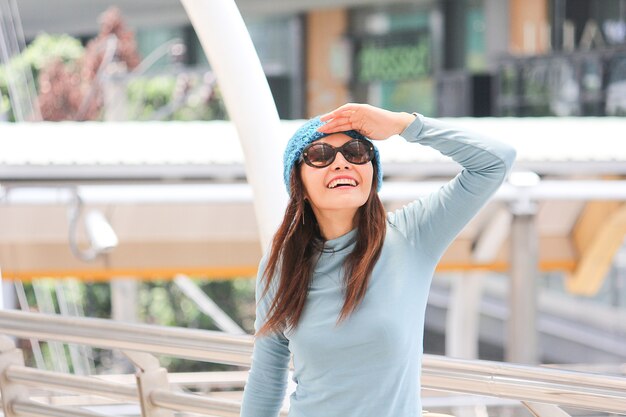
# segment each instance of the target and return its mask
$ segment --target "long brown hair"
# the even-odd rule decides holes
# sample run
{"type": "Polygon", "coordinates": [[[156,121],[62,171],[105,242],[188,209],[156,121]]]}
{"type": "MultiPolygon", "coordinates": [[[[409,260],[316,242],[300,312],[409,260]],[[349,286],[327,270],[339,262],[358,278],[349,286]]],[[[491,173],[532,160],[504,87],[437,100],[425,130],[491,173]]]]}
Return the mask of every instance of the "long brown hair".
{"type": "MultiPolygon", "coordinates": [[[[290,183],[291,196],[287,206],[283,220],[273,239],[269,259],[263,274],[264,291],[260,298],[264,297],[270,287],[272,280],[279,279],[277,290],[267,315],[267,320],[254,336],[258,336],[269,332],[282,331],[288,327],[293,329],[297,326],[305,305],[313,268],[324,244],[314,213],[308,201],[304,200],[304,187],[301,180],[300,165],[296,164],[291,172],[290,183]],[[281,272],[279,277],[273,277],[279,268],[281,272]]],[[[364,298],[373,268],[380,256],[385,236],[385,211],[377,192],[377,164],[373,163],[373,179],[370,194],[366,203],[357,210],[357,234],[355,247],[344,262],[344,279],[345,301],[336,325],[340,323],[357,308],[364,298]]]]}

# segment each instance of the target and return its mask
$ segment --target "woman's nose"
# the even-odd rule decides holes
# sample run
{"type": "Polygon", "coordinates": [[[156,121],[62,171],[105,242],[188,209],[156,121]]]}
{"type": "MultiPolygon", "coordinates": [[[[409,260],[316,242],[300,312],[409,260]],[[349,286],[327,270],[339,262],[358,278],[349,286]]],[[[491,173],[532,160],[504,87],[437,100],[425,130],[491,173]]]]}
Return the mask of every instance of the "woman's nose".
{"type": "Polygon", "coordinates": [[[344,156],[341,152],[337,152],[337,153],[334,160],[332,165],[332,169],[341,169],[342,167],[351,168],[351,164],[346,160],[344,156]]]}

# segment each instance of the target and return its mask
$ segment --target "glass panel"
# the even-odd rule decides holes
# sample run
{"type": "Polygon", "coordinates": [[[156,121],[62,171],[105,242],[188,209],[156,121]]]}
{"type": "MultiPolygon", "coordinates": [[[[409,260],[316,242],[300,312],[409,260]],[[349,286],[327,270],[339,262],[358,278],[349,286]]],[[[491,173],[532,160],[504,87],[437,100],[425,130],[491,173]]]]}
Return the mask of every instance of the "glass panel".
{"type": "MultiPolygon", "coordinates": [[[[170,41],[177,38],[183,40],[183,28],[167,28],[165,29],[148,29],[138,30],[136,35],[137,49],[142,59],[144,59],[154,52],[160,47],[170,41]]],[[[153,64],[146,70],[150,71],[161,70],[167,67],[171,64],[170,56],[167,51],[163,51],[163,55],[153,64]]]]}
{"type": "Polygon", "coordinates": [[[466,68],[471,71],[481,71],[487,68],[485,37],[485,19],[482,1],[469,5],[467,10],[466,21],[467,34],[466,39],[466,68]]]}
{"type": "Polygon", "coordinates": [[[580,63],[580,77],[581,99],[581,114],[587,116],[603,116],[605,107],[603,91],[603,66],[600,57],[584,57],[580,63]]]}
{"type": "Polygon", "coordinates": [[[428,30],[430,27],[430,13],[431,5],[420,2],[420,5],[394,5],[379,7],[365,7],[356,9],[351,12],[351,33],[358,36],[417,30],[428,30]]]}
{"type": "Polygon", "coordinates": [[[518,92],[518,88],[519,76],[517,67],[514,62],[504,63],[500,68],[499,73],[500,79],[500,95],[507,97],[513,97],[517,96],[518,92]]]}
{"type": "Polygon", "coordinates": [[[580,90],[574,66],[571,60],[556,58],[529,59],[523,64],[521,73],[522,81],[522,106],[521,115],[526,116],[572,116],[580,114],[580,90]]]}
{"type": "Polygon", "coordinates": [[[548,80],[548,90],[550,106],[550,114],[557,116],[575,116],[580,114],[580,90],[574,66],[571,60],[563,59],[554,59],[550,61],[548,80]]]}
{"type": "Polygon", "coordinates": [[[381,107],[393,111],[407,111],[407,109],[414,109],[419,112],[428,116],[436,116],[435,99],[434,95],[435,85],[432,78],[423,78],[416,80],[410,80],[394,82],[383,82],[379,83],[379,102],[381,107]]]}
{"type": "Polygon", "coordinates": [[[522,88],[522,105],[520,111],[520,116],[545,116],[550,115],[548,104],[548,80],[549,66],[546,60],[534,60],[524,63],[521,70],[522,88]]]}
{"type": "Polygon", "coordinates": [[[260,60],[267,73],[269,70],[273,75],[278,74],[293,73],[295,70],[294,66],[295,62],[293,55],[294,51],[294,44],[298,39],[291,35],[290,26],[290,22],[293,16],[274,16],[269,18],[251,20],[246,22],[247,27],[260,60]]]}
{"type": "Polygon", "coordinates": [[[606,94],[606,114],[610,116],[626,116],[626,56],[621,55],[614,58],[609,65],[609,79],[606,94]]]}
{"type": "Polygon", "coordinates": [[[581,88],[584,93],[600,93],[602,88],[602,66],[599,58],[594,57],[584,58],[581,64],[581,88]]]}

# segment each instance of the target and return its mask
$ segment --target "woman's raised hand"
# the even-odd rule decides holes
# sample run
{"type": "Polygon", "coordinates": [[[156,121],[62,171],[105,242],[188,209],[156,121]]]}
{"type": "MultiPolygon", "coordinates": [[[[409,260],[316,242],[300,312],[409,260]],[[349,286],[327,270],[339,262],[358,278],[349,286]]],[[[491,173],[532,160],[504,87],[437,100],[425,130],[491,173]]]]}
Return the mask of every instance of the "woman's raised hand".
{"type": "Polygon", "coordinates": [[[401,133],[409,124],[415,120],[415,116],[409,113],[403,112],[394,112],[379,108],[366,104],[349,103],[343,105],[332,111],[321,116],[320,120],[327,123],[318,128],[318,131],[328,134],[350,130],[355,130],[370,139],[377,140],[383,140],[388,138],[393,135],[401,133]]]}

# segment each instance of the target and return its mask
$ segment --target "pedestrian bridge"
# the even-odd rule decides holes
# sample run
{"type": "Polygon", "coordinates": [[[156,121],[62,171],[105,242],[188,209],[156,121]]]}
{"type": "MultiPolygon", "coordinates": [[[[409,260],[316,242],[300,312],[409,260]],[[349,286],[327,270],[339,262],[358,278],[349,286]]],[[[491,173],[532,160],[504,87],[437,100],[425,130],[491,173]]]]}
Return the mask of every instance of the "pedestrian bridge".
{"type": "MultiPolygon", "coordinates": [[[[222,332],[141,324],[132,324],[103,319],[64,316],[6,310],[0,312],[0,383],[4,415],[8,417],[35,416],[64,416],[95,417],[105,415],[155,417],[189,415],[234,417],[239,415],[241,395],[251,361],[253,337],[249,335],[233,335],[222,332]],[[66,343],[121,351],[136,367],[136,375],[78,375],[43,370],[26,367],[21,350],[17,349],[12,337],[41,341],[66,343]],[[232,365],[244,368],[240,371],[176,374],[169,374],[159,364],[158,355],[174,356],[193,360],[232,365]]],[[[491,408],[514,410],[523,408],[536,417],[561,417],[587,415],[626,414],[626,377],[561,369],[476,360],[462,360],[425,354],[423,362],[422,384],[425,408],[433,412],[452,412],[465,407],[471,410],[491,408]]],[[[288,415],[288,395],[280,415],[288,415]]]]}

